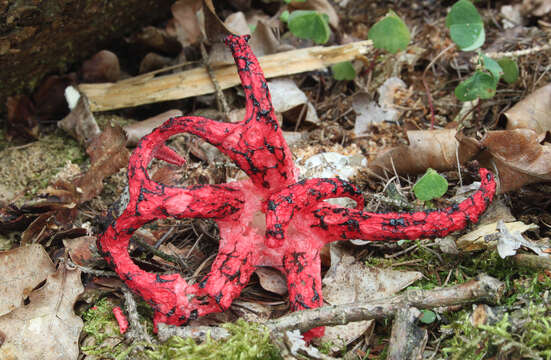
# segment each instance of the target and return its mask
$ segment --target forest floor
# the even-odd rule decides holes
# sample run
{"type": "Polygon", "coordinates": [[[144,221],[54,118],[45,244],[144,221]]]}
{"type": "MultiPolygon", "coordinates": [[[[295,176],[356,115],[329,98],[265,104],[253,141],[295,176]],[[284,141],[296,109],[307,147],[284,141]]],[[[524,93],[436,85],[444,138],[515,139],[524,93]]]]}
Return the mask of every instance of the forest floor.
{"type": "MultiPolygon", "coordinates": [[[[294,73],[268,80],[278,118],[297,165],[305,177],[342,177],[355,184],[367,199],[366,210],[375,212],[416,211],[448,206],[467,197],[478,177],[476,167],[487,167],[498,178],[498,193],[479,223],[443,238],[378,242],[335,242],[321,250],[324,301],[329,305],[372,302],[408,290],[430,298],[441,286],[457,290],[422,309],[408,328],[408,334],[421,334],[412,350],[424,359],[551,359],[551,245],[551,84],[550,63],[551,1],[475,1],[484,25],[485,41],[480,49],[491,58],[515,60],[519,77],[512,82],[498,81],[493,96],[472,101],[459,101],[455,87],[477,72],[490,73],[475,51],[462,51],[453,43],[445,19],[454,1],[424,1],[308,0],[303,2],[234,0],[216,4],[216,13],[233,31],[253,30],[252,49],[262,61],[262,56],[318,46],[311,40],[297,38],[280,15],[303,8],[327,14],[331,31],[323,46],[343,45],[365,40],[374,24],[392,10],[405,22],[411,37],[406,49],[393,54],[376,49],[350,59],[355,74],[351,80],[336,80],[336,68],[294,73]],[[435,169],[448,183],[443,195],[423,202],[414,192],[414,186],[429,167],[435,169]],[[473,286],[483,273],[500,281],[499,294],[471,294],[471,299],[459,300],[461,286],[473,286]]],[[[14,97],[8,101],[9,115],[0,134],[0,243],[1,257],[13,265],[2,270],[8,285],[4,298],[0,292],[0,335],[9,340],[0,347],[0,354],[19,353],[26,345],[40,352],[49,339],[27,333],[24,321],[39,312],[57,314],[65,321],[55,328],[59,344],[74,344],[53,349],[64,358],[109,359],[298,358],[385,359],[408,340],[395,340],[393,316],[367,318],[327,331],[325,337],[311,342],[319,354],[291,336],[285,343],[301,348],[296,354],[277,341],[258,324],[290,314],[285,276],[270,268],[259,268],[229,310],[196,319],[191,325],[225,326],[231,337],[219,340],[173,338],[161,344],[153,332],[153,309],[136,295],[137,311],[121,289],[124,285],[98,253],[94,243],[114,211],[110,208],[126,189],[128,157],[139,139],[171,115],[200,115],[220,121],[241,121],[246,100],[240,85],[198,96],[164,99],[162,94],[154,101],[141,101],[139,83],[199,67],[208,59],[216,74],[218,57],[227,63],[229,52],[210,42],[202,55],[202,35],[205,31],[200,1],[177,1],[173,7],[173,18],[127,37],[123,47],[108,49],[84,64],[75,64],[75,73],[52,76],[39,86],[32,98],[14,97]],[[138,90],[131,104],[101,111],[101,84],[118,80],[132,84],[126,91],[138,90]],[[82,105],[69,113],[62,90],[68,83],[83,85],[82,93],[89,95],[91,111],[82,105]],[[131,331],[122,336],[112,310],[120,305],[131,319],[131,331]],[[31,255],[20,248],[38,244],[45,250],[50,259],[34,247],[31,255]],[[1,325],[10,323],[20,333],[13,338],[1,325]],[[138,316],[145,329],[133,329],[132,315],[138,316]],[[29,282],[15,287],[23,273],[29,282]],[[71,118],[61,127],[57,122],[66,116],[71,118]]],[[[128,250],[139,267],[162,274],[176,272],[192,282],[207,274],[217,253],[219,236],[215,221],[203,219],[165,219],[152,222],[135,233],[128,250]]],[[[245,176],[214,147],[189,134],[171,138],[169,145],[188,160],[182,168],[155,161],[150,168],[157,181],[172,185],[222,184],[245,176]]],[[[48,320],[50,332],[56,320],[48,320]]]]}

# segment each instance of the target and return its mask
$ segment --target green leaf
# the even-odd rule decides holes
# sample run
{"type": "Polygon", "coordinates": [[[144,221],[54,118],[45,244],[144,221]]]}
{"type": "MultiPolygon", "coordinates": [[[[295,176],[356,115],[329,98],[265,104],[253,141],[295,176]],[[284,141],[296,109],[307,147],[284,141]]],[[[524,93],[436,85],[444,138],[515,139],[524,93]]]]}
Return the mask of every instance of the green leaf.
{"type": "Polygon", "coordinates": [[[296,36],[300,38],[313,40],[317,44],[323,44],[327,42],[331,33],[328,23],[328,17],[326,14],[322,14],[316,11],[308,10],[298,10],[291,13],[288,18],[288,26],[291,32],[296,36]]]}
{"type": "Polygon", "coordinates": [[[413,187],[414,194],[419,200],[426,201],[431,200],[435,198],[441,197],[447,191],[448,187],[448,183],[446,179],[440,175],[433,169],[429,168],[426,172],[417,182],[413,187]]]}
{"type": "Polygon", "coordinates": [[[494,78],[496,82],[496,84],[504,73],[501,67],[498,63],[498,62],[491,58],[483,54],[482,56],[484,68],[490,72],[494,78]]]}
{"type": "Polygon", "coordinates": [[[507,83],[511,84],[517,81],[517,80],[519,76],[519,71],[517,63],[512,59],[507,58],[503,58],[497,61],[498,63],[501,67],[503,71],[503,78],[507,83]]]}
{"type": "Polygon", "coordinates": [[[472,76],[459,84],[455,89],[455,96],[461,101],[471,101],[478,98],[483,99],[489,99],[495,95],[497,83],[496,79],[488,73],[480,71],[476,71],[472,76]]]}
{"type": "Polygon", "coordinates": [[[331,66],[332,73],[335,80],[352,80],[355,78],[356,74],[355,70],[353,66],[349,61],[345,61],[345,62],[338,63],[331,66]]]}
{"type": "Polygon", "coordinates": [[[452,39],[459,47],[462,51],[472,51],[482,46],[485,41],[485,36],[484,25],[480,16],[475,6],[468,0],[460,0],[454,4],[446,18],[446,25],[450,30],[450,35],[452,39]]]}
{"type": "Polygon", "coordinates": [[[390,10],[385,17],[372,26],[368,33],[368,39],[372,40],[375,48],[385,50],[393,54],[401,50],[405,50],[410,41],[410,34],[409,30],[405,24],[396,13],[390,10]]]}
{"type": "Polygon", "coordinates": [[[288,21],[288,19],[290,14],[288,10],[284,10],[281,14],[280,16],[280,20],[285,23],[289,22],[288,21]]]}
{"type": "Polygon", "coordinates": [[[421,319],[420,317],[419,321],[425,324],[429,324],[433,323],[436,319],[436,313],[430,310],[421,310],[422,314],[421,319]]]}

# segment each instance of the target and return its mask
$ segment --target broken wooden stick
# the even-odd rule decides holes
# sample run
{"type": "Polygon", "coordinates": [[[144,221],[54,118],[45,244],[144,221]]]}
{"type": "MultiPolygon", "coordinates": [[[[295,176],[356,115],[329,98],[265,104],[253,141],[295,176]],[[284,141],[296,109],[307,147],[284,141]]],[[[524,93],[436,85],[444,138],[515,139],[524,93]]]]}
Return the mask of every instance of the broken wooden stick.
{"type": "Polygon", "coordinates": [[[505,289],[504,284],[496,279],[481,273],[477,278],[462,284],[448,287],[443,287],[430,290],[408,290],[400,294],[363,303],[324,306],[319,308],[294,312],[277,319],[271,320],[264,323],[271,331],[285,331],[293,329],[298,329],[302,332],[318,326],[331,326],[348,324],[350,322],[375,319],[380,319],[393,316],[398,310],[409,306],[424,309],[465,304],[475,302],[482,302],[497,303],[505,289]]]}
{"type": "MultiPolygon", "coordinates": [[[[215,92],[215,88],[205,67],[200,67],[193,69],[173,74],[155,77],[158,72],[149,73],[114,83],[86,84],[79,84],[79,90],[88,98],[91,110],[96,112],[136,106],[151,103],[180,99],[207,94],[215,92]]],[[[270,78],[294,74],[321,69],[340,62],[352,60],[358,56],[369,52],[373,47],[371,41],[367,40],[343,45],[327,47],[318,46],[279,53],[260,57],[259,61],[266,78],[270,78]]],[[[225,89],[238,85],[240,81],[234,64],[225,64],[213,69],[214,75],[221,88],[225,89]]]]}

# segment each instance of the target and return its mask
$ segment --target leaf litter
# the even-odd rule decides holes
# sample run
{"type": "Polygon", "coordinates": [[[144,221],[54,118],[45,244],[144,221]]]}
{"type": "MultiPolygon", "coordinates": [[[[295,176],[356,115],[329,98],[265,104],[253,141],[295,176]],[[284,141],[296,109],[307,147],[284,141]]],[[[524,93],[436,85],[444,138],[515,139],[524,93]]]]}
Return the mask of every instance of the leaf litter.
{"type": "MultiPolygon", "coordinates": [[[[494,117],[487,128],[474,131],[463,130],[459,132],[451,127],[437,131],[425,129],[427,124],[416,120],[421,112],[426,114],[426,109],[417,109],[414,102],[408,103],[407,109],[400,108],[401,112],[397,122],[414,120],[410,125],[403,127],[386,124],[371,127],[367,130],[362,130],[362,134],[368,133],[368,137],[350,142],[353,127],[362,110],[356,111],[356,116],[352,113],[347,113],[347,100],[332,95],[341,92],[351,95],[347,88],[341,84],[334,84],[332,90],[317,83],[323,76],[312,74],[305,79],[295,82],[314,106],[319,116],[320,122],[316,125],[301,123],[298,128],[315,147],[314,152],[324,152],[334,143],[355,144],[359,146],[369,160],[366,168],[381,177],[421,174],[429,167],[448,173],[448,180],[459,182],[458,165],[474,159],[496,171],[500,176],[500,192],[505,193],[537,186],[536,189],[545,189],[540,186],[549,180],[549,151],[547,94],[549,86],[544,86],[530,94],[526,91],[514,93],[508,103],[517,104],[505,112],[507,123],[505,130],[497,130],[497,105],[477,107],[472,108],[472,116],[468,116],[474,123],[486,113],[486,118],[494,117]],[[413,131],[411,125],[415,126],[413,131]]],[[[49,190],[60,205],[57,209],[51,205],[45,208],[63,212],[63,207],[74,202],[80,208],[84,199],[94,199],[101,195],[105,177],[110,187],[108,176],[124,165],[122,160],[112,162],[111,158],[124,157],[125,141],[119,133],[111,138],[105,138],[95,151],[96,155],[88,177],[81,177],[80,182],[68,181],[75,186],[53,185],[49,190]],[[82,195],[78,189],[84,190],[82,195]]],[[[180,3],[172,9],[178,19],[168,24],[165,32],[180,39],[183,48],[199,40],[196,24],[194,29],[186,30],[181,23],[195,24],[195,16],[200,23],[201,16],[197,16],[196,8],[187,9],[180,3]]],[[[58,219],[48,224],[48,219],[52,218],[53,213],[31,214],[31,219],[35,216],[36,224],[28,230],[27,242],[46,241],[54,236],[62,227],[47,227],[57,223],[68,223],[58,219]]],[[[32,117],[35,111],[30,105],[24,108],[24,101],[17,111],[22,116],[24,127],[20,128],[22,133],[35,138],[37,122],[32,117]]],[[[442,79],[449,77],[449,63],[459,66],[459,71],[469,66],[459,60],[457,53],[451,52],[450,58],[442,57],[442,62],[437,62],[434,69],[442,79]]],[[[420,58],[424,61],[431,58],[431,52],[436,52],[445,47],[432,31],[431,45],[418,41],[426,51],[420,58]]],[[[29,213],[11,208],[11,212],[18,215],[2,218],[1,224],[27,224],[29,213]]],[[[546,16],[545,6],[532,6],[524,5],[521,10],[521,16],[546,16]]],[[[401,79],[407,85],[417,85],[413,65],[410,69],[403,68],[401,79]]],[[[540,221],[540,230],[529,224],[529,238],[543,238],[550,233],[540,221]]],[[[371,86],[364,101],[376,101],[376,97],[371,96],[382,82],[369,84],[361,83],[361,78],[357,84],[365,89],[371,86]]],[[[191,233],[198,230],[184,227],[185,230],[178,229],[175,242],[179,247],[191,233]]],[[[443,118],[457,106],[438,106],[440,100],[442,105],[447,98],[436,99],[437,117],[440,113],[443,118]]],[[[362,26],[343,23],[341,17],[340,26],[346,28],[345,32],[362,33],[362,26]]],[[[345,12],[360,14],[357,7],[368,6],[350,0],[345,12]]],[[[389,248],[371,247],[370,255],[381,256],[394,247],[388,244],[389,248]]],[[[385,185],[365,178],[363,184],[368,188],[381,190],[385,185]]],[[[486,247],[487,239],[501,236],[493,230],[476,238],[485,242],[486,247]]],[[[436,75],[431,88],[443,96],[442,88],[436,75]]],[[[155,237],[158,241],[166,231],[162,228],[155,237]]],[[[362,182],[362,169],[353,174],[362,182]]],[[[383,81],[390,76],[388,71],[380,76],[383,81]]],[[[505,224],[502,232],[515,231],[508,228],[509,224],[505,224]]],[[[425,28],[421,28],[420,39],[427,34],[425,28]]],[[[519,65],[526,70],[528,65],[521,60],[519,65]]],[[[346,265],[351,266],[361,265],[361,260],[346,265]]],[[[354,255],[359,260],[366,254],[354,255]]],[[[229,168],[228,172],[233,176],[235,171],[229,168]]],[[[408,190],[408,180],[402,182],[408,190]]],[[[161,227],[175,225],[159,223],[161,227]]],[[[537,54],[534,61],[541,61],[537,54]]],[[[244,14],[247,19],[249,14],[245,10],[244,14]]],[[[377,204],[384,208],[390,205],[377,204]]],[[[346,266],[342,265],[341,271],[346,270],[346,266]]],[[[104,211],[106,207],[100,207],[99,211],[104,211]]],[[[405,16],[407,20],[416,18],[405,16]]],[[[267,287],[266,290],[278,294],[267,287]]],[[[526,89],[538,87],[525,86],[526,89]]],[[[87,242],[93,244],[93,238],[87,242]]],[[[8,199],[13,199],[15,192],[8,199]]],[[[146,132],[151,128],[145,126],[146,132]]],[[[93,211],[99,213],[98,208],[93,211]]],[[[528,241],[525,234],[524,240],[528,241]]],[[[513,242],[518,245],[519,241],[513,242]]]]}

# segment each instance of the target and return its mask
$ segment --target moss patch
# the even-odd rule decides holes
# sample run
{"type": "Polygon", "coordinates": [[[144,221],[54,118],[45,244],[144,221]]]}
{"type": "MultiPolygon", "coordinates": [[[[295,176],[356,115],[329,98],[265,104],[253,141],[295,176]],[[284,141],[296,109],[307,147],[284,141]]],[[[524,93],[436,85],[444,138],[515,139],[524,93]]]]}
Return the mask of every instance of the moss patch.
{"type": "Polygon", "coordinates": [[[173,337],[162,345],[157,346],[155,350],[149,351],[146,354],[152,359],[157,360],[180,359],[184,360],[215,359],[228,360],[232,359],[249,360],[259,360],[282,359],[275,346],[271,344],[268,332],[259,325],[246,322],[240,319],[234,324],[229,323],[222,325],[230,332],[231,336],[227,339],[222,341],[215,341],[209,338],[204,342],[200,344],[196,344],[194,340],[187,338],[173,337]]]}
{"type": "Polygon", "coordinates": [[[0,200],[8,201],[21,194],[24,198],[28,198],[47,186],[51,179],[67,165],[73,163],[79,164],[83,162],[86,156],[83,148],[74,140],[66,137],[60,130],[55,133],[41,136],[38,141],[23,146],[5,147],[0,151],[0,200]]]}

